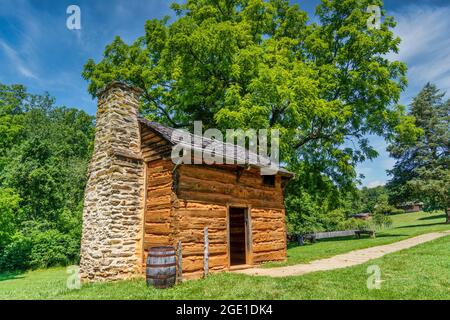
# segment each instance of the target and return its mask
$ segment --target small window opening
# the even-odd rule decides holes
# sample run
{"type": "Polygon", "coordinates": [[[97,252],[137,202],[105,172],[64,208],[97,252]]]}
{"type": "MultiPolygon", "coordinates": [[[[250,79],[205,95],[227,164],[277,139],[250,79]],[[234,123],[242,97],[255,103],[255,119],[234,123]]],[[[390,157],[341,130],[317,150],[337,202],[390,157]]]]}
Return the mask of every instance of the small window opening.
{"type": "Polygon", "coordinates": [[[275,185],[275,175],[264,175],[263,178],[263,184],[266,186],[274,187],[275,185]]]}

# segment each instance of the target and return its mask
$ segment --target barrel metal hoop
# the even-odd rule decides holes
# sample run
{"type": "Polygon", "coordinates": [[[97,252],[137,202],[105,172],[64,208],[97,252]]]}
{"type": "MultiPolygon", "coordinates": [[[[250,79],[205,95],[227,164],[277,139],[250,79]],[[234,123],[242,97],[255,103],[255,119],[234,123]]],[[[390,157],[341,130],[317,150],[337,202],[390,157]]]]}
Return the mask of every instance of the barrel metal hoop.
{"type": "Polygon", "coordinates": [[[162,280],[174,278],[176,277],[173,275],[147,275],[146,279],[164,279],[162,280]]]}
{"type": "Polygon", "coordinates": [[[147,267],[152,268],[167,267],[171,267],[176,266],[176,263],[172,263],[168,264],[147,264],[147,267]]]}
{"type": "Polygon", "coordinates": [[[150,255],[148,255],[148,259],[152,258],[153,257],[174,257],[175,259],[174,252],[173,254],[169,254],[163,253],[165,254],[159,254],[153,253],[150,255]]]}
{"type": "Polygon", "coordinates": [[[151,247],[149,251],[151,252],[155,252],[156,250],[156,252],[161,251],[165,252],[170,251],[174,251],[174,248],[169,246],[167,247],[161,246],[163,247],[151,247]]]}

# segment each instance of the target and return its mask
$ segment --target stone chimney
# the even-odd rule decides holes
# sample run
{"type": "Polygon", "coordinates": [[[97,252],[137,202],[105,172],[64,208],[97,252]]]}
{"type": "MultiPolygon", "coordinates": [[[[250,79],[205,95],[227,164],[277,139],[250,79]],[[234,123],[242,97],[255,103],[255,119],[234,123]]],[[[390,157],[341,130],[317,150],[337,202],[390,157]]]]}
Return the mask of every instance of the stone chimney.
{"type": "Polygon", "coordinates": [[[124,279],[141,272],[143,219],[144,211],[143,204],[144,200],[144,169],[140,147],[140,131],[137,112],[140,91],[120,82],[113,82],[104,88],[98,95],[98,105],[95,140],[92,159],[90,163],[84,203],[80,269],[80,276],[83,281],[90,281],[124,279]]]}

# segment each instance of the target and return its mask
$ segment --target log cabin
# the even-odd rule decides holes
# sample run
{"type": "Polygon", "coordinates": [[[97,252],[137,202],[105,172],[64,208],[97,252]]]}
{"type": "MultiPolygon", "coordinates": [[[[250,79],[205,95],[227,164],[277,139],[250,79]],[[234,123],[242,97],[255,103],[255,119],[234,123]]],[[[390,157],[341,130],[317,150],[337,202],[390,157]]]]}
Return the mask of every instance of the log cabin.
{"type": "Polygon", "coordinates": [[[408,203],[404,203],[397,206],[398,209],[402,209],[403,210],[407,213],[419,212],[423,210],[424,204],[421,202],[406,202],[408,203]]]}
{"type": "MultiPolygon", "coordinates": [[[[215,164],[186,164],[174,163],[171,156],[175,142],[172,128],[141,118],[138,114],[140,90],[119,82],[114,82],[107,86],[99,93],[95,141],[92,159],[90,163],[84,203],[80,269],[82,281],[96,281],[122,279],[144,274],[146,257],[149,248],[164,245],[176,246],[181,243],[182,258],[180,262],[184,279],[198,278],[204,274],[204,229],[208,227],[208,272],[215,272],[252,267],[266,261],[282,261],[286,259],[286,230],[283,188],[293,174],[281,168],[271,175],[262,175],[262,170],[267,164],[262,158],[245,149],[235,146],[233,156],[237,163],[215,164]]],[[[210,139],[200,138],[200,145],[194,138],[192,148],[203,149],[211,143],[210,139]]]]}

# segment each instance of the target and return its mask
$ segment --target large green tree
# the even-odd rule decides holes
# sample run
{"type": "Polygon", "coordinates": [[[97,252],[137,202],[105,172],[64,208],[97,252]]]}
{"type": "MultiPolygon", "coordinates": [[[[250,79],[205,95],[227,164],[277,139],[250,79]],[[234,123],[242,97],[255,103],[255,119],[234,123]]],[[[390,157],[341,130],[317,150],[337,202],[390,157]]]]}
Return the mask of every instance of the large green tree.
{"type": "Polygon", "coordinates": [[[391,155],[398,160],[390,173],[392,177],[388,184],[392,199],[396,204],[408,201],[422,201],[431,209],[447,209],[447,223],[450,223],[450,100],[444,100],[445,93],[440,91],[435,85],[428,83],[414,99],[411,105],[410,115],[415,117],[417,126],[422,130],[421,136],[416,140],[397,139],[389,148],[391,155]]]}
{"type": "Polygon", "coordinates": [[[89,91],[93,96],[110,81],[119,80],[143,88],[142,112],[148,117],[175,127],[191,127],[194,120],[202,120],[205,127],[230,128],[259,128],[280,129],[282,160],[299,173],[290,192],[308,192],[315,199],[322,195],[330,200],[326,203],[338,205],[334,199],[339,192],[353,188],[356,179],[355,166],[358,162],[373,158],[377,155],[366,137],[369,133],[390,138],[394,132],[415,135],[413,122],[397,104],[400,94],[406,85],[406,65],[400,62],[387,60],[386,54],[397,51],[400,40],[391,31],[395,24],[392,18],[385,15],[379,29],[368,28],[367,6],[377,4],[382,6],[382,1],[364,0],[323,0],[316,10],[316,22],[310,21],[306,12],[284,0],[189,0],[184,4],[172,4],[178,18],[170,24],[168,18],[147,21],[144,35],[128,46],[118,37],[106,47],[103,59],[97,63],[89,59],[82,74],[89,82],[89,91]]]}
{"type": "Polygon", "coordinates": [[[81,215],[87,168],[93,143],[93,117],[80,110],[54,106],[54,101],[48,94],[36,95],[28,93],[25,87],[18,85],[9,86],[0,84],[0,161],[0,269],[27,268],[31,266],[45,266],[73,262],[77,261],[81,228],[81,215]]]}
{"type": "Polygon", "coordinates": [[[359,212],[373,213],[377,205],[382,205],[380,204],[387,205],[388,203],[388,194],[386,189],[383,185],[371,188],[365,187],[358,191],[357,196],[356,206],[359,212]]]}

